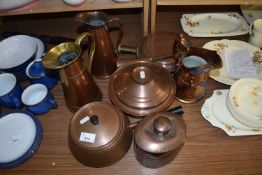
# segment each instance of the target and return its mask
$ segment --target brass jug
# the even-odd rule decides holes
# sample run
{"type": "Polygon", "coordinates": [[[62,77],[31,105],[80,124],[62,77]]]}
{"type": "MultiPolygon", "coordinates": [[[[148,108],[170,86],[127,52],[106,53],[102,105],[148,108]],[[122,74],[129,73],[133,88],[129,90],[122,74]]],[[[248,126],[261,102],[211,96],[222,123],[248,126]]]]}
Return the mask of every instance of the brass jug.
{"type": "Polygon", "coordinates": [[[43,64],[46,68],[51,69],[59,69],[60,77],[62,84],[64,95],[67,107],[74,112],[86,104],[93,101],[96,98],[98,91],[97,85],[96,85],[94,80],[90,74],[91,68],[91,64],[93,59],[95,48],[95,43],[91,33],[86,32],[78,36],[75,42],[68,42],[62,43],[56,46],[51,49],[44,55],[43,60],[43,64]],[[92,39],[91,45],[89,51],[89,60],[88,67],[84,64],[84,60],[81,57],[81,52],[80,42],[86,37],[92,39]]]}
{"type": "Polygon", "coordinates": [[[186,103],[193,103],[198,101],[204,96],[207,89],[207,81],[209,76],[209,72],[213,69],[222,68],[222,61],[219,55],[214,51],[209,50],[195,47],[191,47],[188,41],[184,37],[184,36],[180,34],[177,40],[175,40],[173,49],[175,62],[176,62],[176,71],[174,76],[176,83],[177,89],[176,94],[176,98],[180,101],[186,103]]]}
{"type": "Polygon", "coordinates": [[[80,13],[76,15],[75,20],[86,24],[88,32],[92,33],[95,41],[96,43],[96,48],[94,58],[92,65],[92,74],[97,77],[100,78],[108,78],[117,68],[116,64],[117,58],[117,53],[116,49],[119,45],[122,39],[123,33],[123,29],[122,24],[119,20],[115,18],[111,18],[106,14],[102,12],[94,11],[96,12],[90,12],[80,13]],[[110,31],[113,31],[114,29],[119,31],[119,37],[116,44],[116,47],[114,47],[113,43],[110,37],[110,31]],[[111,26],[114,22],[120,26],[118,28],[111,26]]]}

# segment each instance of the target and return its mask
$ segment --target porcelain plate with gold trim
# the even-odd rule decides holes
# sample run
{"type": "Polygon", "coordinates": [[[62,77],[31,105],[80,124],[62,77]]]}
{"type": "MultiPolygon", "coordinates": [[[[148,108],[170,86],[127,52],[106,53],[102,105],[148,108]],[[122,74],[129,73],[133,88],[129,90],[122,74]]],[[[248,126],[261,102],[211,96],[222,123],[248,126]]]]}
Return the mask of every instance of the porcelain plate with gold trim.
{"type": "Polygon", "coordinates": [[[196,37],[215,37],[230,36],[243,35],[248,33],[248,29],[249,27],[247,23],[242,16],[237,13],[233,12],[231,13],[211,13],[189,14],[184,14],[181,19],[181,24],[183,29],[188,35],[196,37]]]}
{"type": "Polygon", "coordinates": [[[262,130],[255,129],[244,125],[238,122],[231,114],[228,109],[226,105],[226,98],[229,91],[228,89],[223,89],[225,90],[214,90],[213,95],[209,98],[206,100],[201,109],[201,113],[203,117],[215,127],[219,128],[223,130],[230,136],[237,136],[254,135],[258,135],[262,134],[262,130]]]}

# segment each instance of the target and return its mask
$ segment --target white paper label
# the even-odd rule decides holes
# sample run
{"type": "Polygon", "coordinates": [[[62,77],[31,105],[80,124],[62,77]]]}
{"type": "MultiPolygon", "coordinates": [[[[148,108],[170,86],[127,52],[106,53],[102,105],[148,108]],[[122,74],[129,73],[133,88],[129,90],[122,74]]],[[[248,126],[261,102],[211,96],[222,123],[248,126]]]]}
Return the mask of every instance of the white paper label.
{"type": "Polygon", "coordinates": [[[90,118],[88,117],[90,116],[88,116],[84,117],[84,118],[80,120],[80,123],[81,125],[87,122],[87,120],[88,122],[90,118]]]}
{"type": "Polygon", "coordinates": [[[252,61],[248,51],[247,49],[240,49],[234,50],[226,49],[224,50],[225,58],[225,63],[227,71],[227,76],[233,78],[242,78],[255,77],[256,75],[256,69],[252,61]]]}
{"type": "Polygon", "coordinates": [[[94,143],[95,142],[96,134],[91,133],[81,132],[79,140],[80,141],[91,143],[94,143]]]}
{"type": "Polygon", "coordinates": [[[145,72],[144,71],[140,71],[140,78],[143,79],[145,78],[145,72]]]}

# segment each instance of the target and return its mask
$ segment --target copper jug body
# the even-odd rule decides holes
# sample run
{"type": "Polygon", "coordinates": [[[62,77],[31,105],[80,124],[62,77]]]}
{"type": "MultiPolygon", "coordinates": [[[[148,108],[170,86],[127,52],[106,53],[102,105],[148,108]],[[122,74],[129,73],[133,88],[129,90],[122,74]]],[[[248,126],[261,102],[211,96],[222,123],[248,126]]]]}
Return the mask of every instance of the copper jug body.
{"type": "Polygon", "coordinates": [[[117,68],[116,64],[117,58],[117,53],[116,49],[119,45],[122,39],[123,33],[122,24],[119,20],[115,18],[111,18],[106,14],[102,12],[94,11],[96,12],[91,12],[81,13],[76,16],[75,19],[86,24],[88,32],[92,33],[95,41],[96,41],[96,48],[92,65],[92,74],[97,77],[100,78],[108,78],[117,68]],[[110,37],[110,33],[111,29],[111,25],[114,23],[118,24],[119,38],[118,38],[116,47],[114,47],[113,43],[110,37]]]}
{"type": "Polygon", "coordinates": [[[65,100],[67,106],[73,113],[84,105],[92,101],[97,97],[98,89],[93,78],[92,77],[89,72],[91,68],[91,63],[93,58],[95,46],[94,41],[91,34],[86,32],[82,34],[77,38],[75,42],[66,42],[58,45],[54,47],[44,55],[43,60],[43,64],[46,68],[53,69],[59,69],[60,77],[62,84],[65,100]],[[80,44],[83,38],[86,37],[91,38],[93,41],[90,48],[89,53],[89,59],[90,61],[87,68],[84,62],[85,62],[81,56],[81,51],[80,44]]]}
{"type": "Polygon", "coordinates": [[[209,50],[195,47],[191,47],[187,41],[183,36],[184,35],[179,35],[179,39],[175,41],[174,46],[174,60],[175,58],[177,68],[174,77],[177,85],[176,98],[180,101],[186,103],[193,103],[198,101],[204,96],[207,89],[207,81],[209,76],[209,72],[213,69],[222,68],[222,61],[218,54],[214,51],[209,50]]]}

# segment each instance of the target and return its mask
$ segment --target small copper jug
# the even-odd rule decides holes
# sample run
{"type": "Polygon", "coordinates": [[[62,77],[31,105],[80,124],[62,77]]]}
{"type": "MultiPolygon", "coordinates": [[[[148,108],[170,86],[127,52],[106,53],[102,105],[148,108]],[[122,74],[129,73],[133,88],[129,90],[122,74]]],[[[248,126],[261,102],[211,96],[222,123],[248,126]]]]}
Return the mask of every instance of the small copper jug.
{"type": "Polygon", "coordinates": [[[176,98],[180,101],[186,103],[193,103],[198,101],[204,96],[207,89],[207,81],[209,76],[209,72],[213,69],[222,68],[222,61],[219,55],[214,51],[209,50],[201,48],[193,47],[190,46],[189,42],[185,39],[183,35],[179,35],[177,40],[175,40],[174,45],[174,56],[176,67],[176,71],[174,76],[176,83],[177,89],[176,94],[176,98]]]}
{"type": "Polygon", "coordinates": [[[119,45],[122,39],[123,33],[123,29],[122,24],[119,20],[115,18],[111,18],[106,14],[102,12],[94,11],[96,12],[90,12],[80,13],[76,15],[75,20],[86,24],[88,32],[92,33],[95,41],[96,43],[96,48],[94,58],[92,65],[92,74],[97,77],[100,78],[108,78],[117,68],[116,64],[117,58],[117,53],[116,49],[119,45]],[[116,44],[116,47],[114,47],[113,43],[110,37],[110,31],[114,31],[112,30],[118,30],[119,34],[119,37],[116,44]],[[113,23],[117,24],[119,27],[113,27],[112,25],[113,23]]]}
{"type": "Polygon", "coordinates": [[[45,54],[42,62],[45,67],[49,69],[59,69],[60,77],[64,93],[66,104],[70,110],[74,112],[86,104],[92,101],[96,98],[98,92],[98,88],[89,72],[91,71],[91,64],[93,59],[95,48],[95,43],[91,33],[86,32],[78,36],[75,42],[68,42],[62,43],[54,47],[45,54]],[[84,60],[81,56],[81,51],[80,42],[86,37],[92,40],[90,49],[89,50],[89,62],[87,66],[85,65],[84,60]]]}

